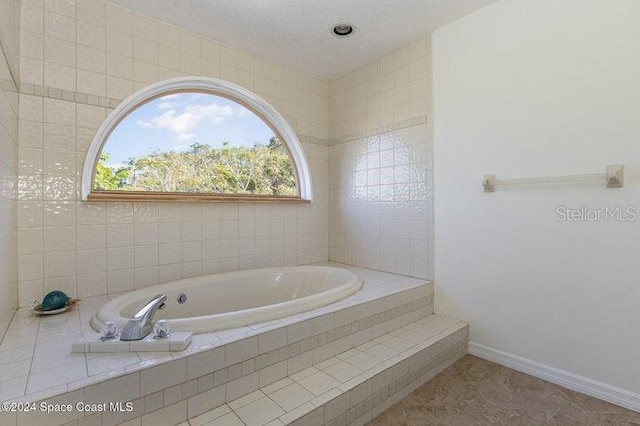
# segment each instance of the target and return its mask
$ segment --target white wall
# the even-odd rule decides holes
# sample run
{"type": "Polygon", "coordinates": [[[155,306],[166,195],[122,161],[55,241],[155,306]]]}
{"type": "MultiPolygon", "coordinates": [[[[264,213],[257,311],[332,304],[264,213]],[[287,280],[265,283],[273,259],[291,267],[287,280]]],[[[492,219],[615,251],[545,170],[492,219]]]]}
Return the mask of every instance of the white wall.
{"type": "Polygon", "coordinates": [[[557,206],[597,208],[640,205],[640,2],[633,0],[501,0],[437,31],[433,34],[435,134],[435,278],[437,285],[436,311],[470,321],[473,342],[633,392],[640,392],[640,231],[640,222],[561,222],[555,219],[557,206]],[[625,163],[627,173],[624,189],[605,189],[601,183],[499,189],[493,194],[482,193],[481,180],[484,173],[494,173],[499,177],[511,177],[600,172],[611,163],[625,163]]]}

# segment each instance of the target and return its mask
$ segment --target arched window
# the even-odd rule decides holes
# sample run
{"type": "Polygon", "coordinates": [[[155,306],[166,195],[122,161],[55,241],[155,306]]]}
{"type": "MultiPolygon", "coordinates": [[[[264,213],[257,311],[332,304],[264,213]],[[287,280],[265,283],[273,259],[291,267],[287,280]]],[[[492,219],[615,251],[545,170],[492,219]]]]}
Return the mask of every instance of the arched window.
{"type": "Polygon", "coordinates": [[[310,173],[302,148],[293,130],[277,111],[257,95],[237,85],[217,79],[199,78],[172,78],[147,87],[131,96],[114,109],[97,132],[87,152],[82,177],[82,200],[173,201],[224,200],[261,201],[310,201],[312,196],[310,173]]]}

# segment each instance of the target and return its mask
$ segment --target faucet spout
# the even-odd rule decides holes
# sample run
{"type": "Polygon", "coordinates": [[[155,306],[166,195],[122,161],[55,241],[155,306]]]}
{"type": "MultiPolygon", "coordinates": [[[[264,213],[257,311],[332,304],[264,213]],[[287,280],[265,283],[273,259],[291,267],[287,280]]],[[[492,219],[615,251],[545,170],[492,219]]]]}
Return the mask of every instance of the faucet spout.
{"type": "Polygon", "coordinates": [[[141,340],[150,334],[153,328],[153,317],[156,311],[162,308],[167,299],[166,295],[157,295],[151,300],[127,322],[122,331],[120,339],[122,341],[130,341],[141,340]]]}

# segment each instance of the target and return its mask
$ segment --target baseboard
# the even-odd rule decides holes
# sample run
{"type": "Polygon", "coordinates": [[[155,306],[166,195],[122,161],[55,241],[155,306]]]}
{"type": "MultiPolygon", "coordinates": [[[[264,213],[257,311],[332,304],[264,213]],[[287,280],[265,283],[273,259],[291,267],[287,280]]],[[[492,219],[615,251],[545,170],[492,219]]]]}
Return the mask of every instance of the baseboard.
{"type": "Polygon", "coordinates": [[[640,394],[635,393],[568,372],[533,361],[476,343],[469,342],[468,353],[530,375],[611,403],[640,413],[640,394]]]}

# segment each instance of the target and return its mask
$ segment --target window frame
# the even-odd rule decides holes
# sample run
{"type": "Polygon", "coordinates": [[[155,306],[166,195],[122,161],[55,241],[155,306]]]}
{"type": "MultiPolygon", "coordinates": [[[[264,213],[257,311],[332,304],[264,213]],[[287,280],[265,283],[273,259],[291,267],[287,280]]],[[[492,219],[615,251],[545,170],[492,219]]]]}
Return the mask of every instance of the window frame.
{"type": "Polygon", "coordinates": [[[136,92],[120,103],[108,116],[97,131],[88,149],[83,167],[81,186],[81,201],[135,201],[167,202],[186,201],[190,202],[209,201],[272,202],[312,202],[312,187],[310,169],[303,149],[293,129],[277,110],[259,96],[247,89],[231,82],[213,78],[201,77],[179,77],[161,81],[148,86],[136,92]],[[218,193],[201,193],[94,190],[95,171],[103,148],[112,132],[129,114],[142,105],[153,100],[166,95],[187,92],[207,93],[216,96],[222,96],[247,108],[271,128],[287,150],[293,166],[298,196],[218,193]]]}

